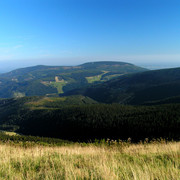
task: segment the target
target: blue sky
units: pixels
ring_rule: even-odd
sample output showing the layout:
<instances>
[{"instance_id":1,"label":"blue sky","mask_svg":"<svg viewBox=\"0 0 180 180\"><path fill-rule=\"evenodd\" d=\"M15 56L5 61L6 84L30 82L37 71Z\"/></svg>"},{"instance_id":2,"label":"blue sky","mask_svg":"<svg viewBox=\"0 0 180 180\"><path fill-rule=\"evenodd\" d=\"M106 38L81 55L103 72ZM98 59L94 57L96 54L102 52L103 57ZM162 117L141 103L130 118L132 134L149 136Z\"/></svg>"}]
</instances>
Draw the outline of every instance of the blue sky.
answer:
<instances>
[{"instance_id":1,"label":"blue sky","mask_svg":"<svg viewBox=\"0 0 180 180\"><path fill-rule=\"evenodd\" d=\"M74 65L88 61L107 60L127 61L137 64L167 63L171 64L180 62L180 0L4 0L0 2L0 63L1 67L9 64L19 66L25 65L26 66L40 64L65 65Z\"/></svg>"}]
</instances>

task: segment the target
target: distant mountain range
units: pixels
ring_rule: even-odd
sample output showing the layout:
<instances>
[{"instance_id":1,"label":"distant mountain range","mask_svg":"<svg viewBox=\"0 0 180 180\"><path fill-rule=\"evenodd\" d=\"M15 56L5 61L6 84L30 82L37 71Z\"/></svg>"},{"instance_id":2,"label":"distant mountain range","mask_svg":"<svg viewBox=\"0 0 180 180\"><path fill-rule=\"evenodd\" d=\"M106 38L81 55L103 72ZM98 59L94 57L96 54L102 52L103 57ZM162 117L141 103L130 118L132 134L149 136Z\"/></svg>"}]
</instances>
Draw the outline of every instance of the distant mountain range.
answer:
<instances>
[{"instance_id":1,"label":"distant mountain range","mask_svg":"<svg viewBox=\"0 0 180 180\"><path fill-rule=\"evenodd\" d=\"M132 104L163 104L166 102L172 103L175 102L179 102L180 90L180 68L174 68L170 69L156 70L150 71L124 75L98 85L94 85L90 87L85 88L81 88L67 92L63 95L70 95L79 94L87 96L92 98L97 101L105 103L109 103Z\"/></svg>"},{"instance_id":2,"label":"distant mountain range","mask_svg":"<svg viewBox=\"0 0 180 180\"><path fill-rule=\"evenodd\" d=\"M81 95L89 97L98 102L105 103L136 104L160 104L179 102L180 92L180 68L176 68L157 70L149 70L124 62L117 62L105 61L103 62L95 62L87 63L77 66L42 66L42 65L14 70L8 73L0 74L0 98L6 98L30 96L42 96L53 97L73 95Z\"/></svg>"},{"instance_id":3,"label":"distant mountain range","mask_svg":"<svg viewBox=\"0 0 180 180\"><path fill-rule=\"evenodd\" d=\"M87 63L77 66L42 66L42 65L31 67L23 68L12 71L8 73L0 74L0 98L8 98L15 97L47 95L51 96L55 96L71 90L89 85L100 83L107 81L126 74L140 72L148 70L129 63L123 62L117 62L105 61L103 62L95 62Z\"/></svg>"}]
</instances>

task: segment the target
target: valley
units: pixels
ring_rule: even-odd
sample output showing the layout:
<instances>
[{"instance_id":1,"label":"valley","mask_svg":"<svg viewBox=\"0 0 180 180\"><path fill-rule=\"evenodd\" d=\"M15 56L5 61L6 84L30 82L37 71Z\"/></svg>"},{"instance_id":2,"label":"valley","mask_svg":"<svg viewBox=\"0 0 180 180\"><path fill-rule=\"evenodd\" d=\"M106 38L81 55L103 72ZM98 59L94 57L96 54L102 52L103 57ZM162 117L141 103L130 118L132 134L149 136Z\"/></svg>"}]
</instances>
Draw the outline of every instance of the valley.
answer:
<instances>
[{"instance_id":1,"label":"valley","mask_svg":"<svg viewBox=\"0 0 180 180\"><path fill-rule=\"evenodd\" d=\"M180 180L180 0L62 0L0 0L0 7L0 154L0 180Z\"/></svg>"},{"instance_id":2,"label":"valley","mask_svg":"<svg viewBox=\"0 0 180 180\"><path fill-rule=\"evenodd\" d=\"M0 163L0 179L6 179L9 177L23 179L52 179L56 178L73 179L115 179L153 179L177 179L179 176L178 170L180 147L179 143L180 135L180 68L156 70L148 70L126 63L106 62L97 62L95 63L86 63L80 66L64 67L55 67L39 66L20 69L4 74L0 74L0 143L1 159L4 159ZM6 157L10 157L9 161Z\"/></svg>"}]
</instances>

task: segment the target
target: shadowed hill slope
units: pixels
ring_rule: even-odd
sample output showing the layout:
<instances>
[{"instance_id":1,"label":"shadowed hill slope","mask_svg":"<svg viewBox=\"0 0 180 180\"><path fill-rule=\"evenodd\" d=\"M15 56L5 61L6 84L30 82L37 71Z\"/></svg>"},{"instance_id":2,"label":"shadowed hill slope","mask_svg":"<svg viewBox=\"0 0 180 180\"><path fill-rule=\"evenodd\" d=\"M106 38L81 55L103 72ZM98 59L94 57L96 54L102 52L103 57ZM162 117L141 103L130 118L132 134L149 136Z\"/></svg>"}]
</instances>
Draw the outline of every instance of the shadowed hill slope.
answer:
<instances>
[{"instance_id":1,"label":"shadowed hill slope","mask_svg":"<svg viewBox=\"0 0 180 180\"><path fill-rule=\"evenodd\" d=\"M65 95L80 94L90 97L100 102L111 103L115 102L125 104L141 104L146 103L150 101L159 101L168 98L176 96L180 96L180 68L174 68L170 69L165 69L161 70L149 71L133 74L129 74L121 76L101 84L92 86L87 88L82 88L78 89L65 93Z\"/></svg>"},{"instance_id":2,"label":"shadowed hill slope","mask_svg":"<svg viewBox=\"0 0 180 180\"><path fill-rule=\"evenodd\" d=\"M72 96L70 97L28 97L16 99L4 99L0 100L0 130L10 131L14 131L20 134L29 135L48 137L53 137L76 141L86 141L105 138L116 139L122 139L126 140L130 137L135 142L146 139L161 138L159 137L179 140L180 135L180 123L179 119L180 115L180 104L174 104L155 106L127 106L116 104L99 104L89 98L81 96Z\"/></svg>"}]
</instances>

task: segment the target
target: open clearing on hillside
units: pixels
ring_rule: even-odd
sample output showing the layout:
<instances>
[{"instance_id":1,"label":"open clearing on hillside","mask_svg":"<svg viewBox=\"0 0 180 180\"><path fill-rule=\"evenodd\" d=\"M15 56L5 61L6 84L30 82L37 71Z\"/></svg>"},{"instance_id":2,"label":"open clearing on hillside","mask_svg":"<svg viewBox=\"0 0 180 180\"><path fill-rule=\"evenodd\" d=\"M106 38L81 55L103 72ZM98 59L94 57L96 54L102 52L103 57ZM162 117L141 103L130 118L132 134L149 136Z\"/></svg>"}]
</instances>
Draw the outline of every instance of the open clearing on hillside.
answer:
<instances>
[{"instance_id":1,"label":"open clearing on hillside","mask_svg":"<svg viewBox=\"0 0 180 180\"><path fill-rule=\"evenodd\" d=\"M69 145L70 146L48 147L38 145L25 147L22 147L18 145L2 144L0 146L0 179L28 179L71 179L98 179L113 180L120 179L129 180L133 179L142 180L158 179L167 180L177 180L180 176L180 142L158 143L157 142L149 144L132 144L120 145L106 146L102 145L96 146L91 144L83 146L79 144Z\"/></svg>"},{"instance_id":2,"label":"open clearing on hillside","mask_svg":"<svg viewBox=\"0 0 180 180\"><path fill-rule=\"evenodd\" d=\"M58 93L61 93L59 94L64 93L63 91L63 87L66 86L67 83L68 82L63 79L59 80L59 77L57 76L55 76L55 81L41 81L42 84L47 86L51 86L57 88Z\"/></svg>"},{"instance_id":3,"label":"open clearing on hillside","mask_svg":"<svg viewBox=\"0 0 180 180\"><path fill-rule=\"evenodd\" d=\"M86 80L89 82L87 83L93 83L97 81L101 81L101 79L103 75L108 73L108 71L102 71L103 73L95 76L87 77L86 76Z\"/></svg>"},{"instance_id":4,"label":"open clearing on hillside","mask_svg":"<svg viewBox=\"0 0 180 180\"><path fill-rule=\"evenodd\" d=\"M63 92L63 88L67 83L67 82L63 80L56 82L51 82L51 85L56 88L57 88L58 93L60 93L60 94L65 92Z\"/></svg>"},{"instance_id":5,"label":"open clearing on hillside","mask_svg":"<svg viewBox=\"0 0 180 180\"><path fill-rule=\"evenodd\" d=\"M105 81L110 80L116 77L124 75L125 74L119 74L107 75L103 78L101 77L109 72L110 71L101 71L104 73L95 76L87 77L86 76L86 81L87 79L88 83L93 83L99 81L103 81L101 82Z\"/></svg>"}]
</instances>

